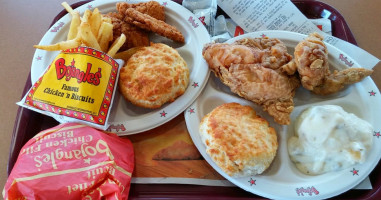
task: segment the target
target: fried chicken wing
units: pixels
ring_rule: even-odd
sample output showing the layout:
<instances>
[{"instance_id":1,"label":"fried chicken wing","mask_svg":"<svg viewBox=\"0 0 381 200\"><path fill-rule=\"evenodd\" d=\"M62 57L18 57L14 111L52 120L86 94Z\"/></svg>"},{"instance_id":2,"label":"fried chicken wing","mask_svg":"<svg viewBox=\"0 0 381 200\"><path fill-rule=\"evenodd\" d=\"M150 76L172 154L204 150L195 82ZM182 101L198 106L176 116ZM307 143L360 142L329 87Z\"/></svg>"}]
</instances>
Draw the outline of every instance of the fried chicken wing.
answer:
<instances>
[{"instance_id":1,"label":"fried chicken wing","mask_svg":"<svg viewBox=\"0 0 381 200\"><path fill-rule=\"evenodd\" d=\"M203 55L210 68L221 81L226 85L230 87L231 91L244 98L260 105L272 116L277 123L282 124L290 124L290 114L294 108L293 99L295 93L295 89L301 84L295 75L290 76L280 70L281 66L289 62L292 58L287 52L286 48L282 42L276 39L262 38L250 38L237 41L233 44L209 44L204 47L203 51Z\"/></svg>"},{"instance_id":2,"label":"fried chicken wing","mask_svg":"<svg viewBox=\"0 0 381 200\"><path fill-rule=\"evenodd\" d=\"M297 71L300 77L302 86L307 89L319 95L326 95L335 93L341 90L346 85L357 83L366 77L372 74L373 70L371 70L360 68L351 68L340 71L336 71L332 73L329 69L328 54L328 50L323 41L323 37L317 33L312 33L307 38L300 42L298 44L295 48L294 57L293 61L282 67L282 70L289 74L293 74Z\"/></svg>"},{"instance_id":3,"label":"fried chicken wing","mask_svg":"<svg viewBox=\"0 0 381 200\"><path fill-rule=\"evenodd\" d=\"M353 84L358 82L362 80L366 77L371 75L373 71L368 69L362 68L349 68L341 71L337 71L337 70L325 77L324 82L324 84L318 86L313 89L313 92L320 95L326 95L334 93L343 89L345 85Z\"/></svg>"},{"instance_id":4,"label":"fried chicken wing","mask_svg":"<svg viewBox=\"0 0 381 200\"><path fill-rule=\"evenodd\" d=\"M301 79L301 83L303 87L309 90L313 90L317 86L322 84L326 75L329 73L328 52L326 45L324 44L322 36L316 33L311 34L305 39L298 44L295 48L294 59L291 63L287 65L288 69L286 70L290 75L297 70Z\"/></svg>"}]
</instances>

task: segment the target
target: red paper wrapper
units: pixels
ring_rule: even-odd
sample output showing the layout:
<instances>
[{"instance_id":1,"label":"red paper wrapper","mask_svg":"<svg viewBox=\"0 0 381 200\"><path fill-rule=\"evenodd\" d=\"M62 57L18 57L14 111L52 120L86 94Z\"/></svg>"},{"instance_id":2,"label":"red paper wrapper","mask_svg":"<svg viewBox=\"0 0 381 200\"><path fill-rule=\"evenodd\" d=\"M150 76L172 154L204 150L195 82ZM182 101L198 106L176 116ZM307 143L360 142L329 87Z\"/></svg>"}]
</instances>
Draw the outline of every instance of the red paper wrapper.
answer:
<instances>
[{"instance_id":1,"label":"red paper wrapper","mask_svg":"<svg viewBox=\"0 0 381 200\"><path fill-rule=\"evenodd\" d=\"M105 133L85 125L74 123L66 123L41 132L27 142L20 152L19 156L9 177L5 185L3 192L4 199L111 199L127 199L130 187L132 173L134 166L134 155L132 143L127 138L121 138L114 134Z\"/></svg>"}]
</instances>

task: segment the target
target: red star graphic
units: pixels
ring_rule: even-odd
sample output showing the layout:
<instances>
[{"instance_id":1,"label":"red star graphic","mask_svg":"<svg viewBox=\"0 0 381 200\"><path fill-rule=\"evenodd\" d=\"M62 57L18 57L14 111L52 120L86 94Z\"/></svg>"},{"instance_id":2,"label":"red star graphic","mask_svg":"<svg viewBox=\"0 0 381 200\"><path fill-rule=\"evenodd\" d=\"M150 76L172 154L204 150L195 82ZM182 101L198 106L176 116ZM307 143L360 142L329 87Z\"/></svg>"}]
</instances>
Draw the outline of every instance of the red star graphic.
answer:
<instances>
[{"instance_id":1,"label":"red star graphic","mask_svg":"<svg viewBox=\"0 0 381 200\"><path fill-rule=\"evenodd\" d=\"M358 175L359 170L356 170L354 167L353 170L350 171L353 173L353 176L356 175L358 176L359 174Z\"/></svg>"},{"instance_id":2,"label":"red star graphic","mask_svg":"<svg viewBox=\"0 0 381 200\"><path fill-rule=\"evenodd\" d=\"M251 178L250 179L248 182L250 183L250 186L255 185L256 185L256 180L255 180Z\"/></svg>"},{"instance_id":3,"label":"red star graphic","mask_svg":"<svg viewBox=\"0 0 381 200\"><path fill-rule=\"evenodd\" d=\"M73 59L71 63L71 66L74 66L75 64L75 60Z\"/></svg>"},{"instance_id":4,"label":"red star graphic","mask_svg":"<svg viewBox=\"0 0 381 200\"><path fill-rule=\"evenodd\" d=\"M37 56L36 60L41 60L43 58L41 56Z\"/></svg>"},{"instance_id":5,"label":"red star graphic","mask_svg":"<svg viewBox=\"0 0 381 200\"><path fill-rule=\"evenodd\" d=\"M195 113L195 112L194 108L190 108L188 111L190 114Z\"/></svg>"},{"instance_id":6,"label":"red star graphic","mask_svg":"<svg viewBox=\"0 0 381 200\"><path fill-rule=\"evenodd\" d=\"M164 111L160 113L160 117L166 117L166 114L168 114Z\"/></svg>"},{"instance_id":7,"label":"red star graphic","mask_svg":"<svg viewBox=\"0 0 381 200\"><path fill-rule=\"evenodd\" d=\"M199 86L197 82L195 82L191 85L195 88Z\"/></svg>"},{"instance_id":8,"label":"red star graphic","mask_svg":"<svg viewBox=\"0 0 381 200\"><path fill-rule=\"evenodd\" d=\"M267 36L265 34L261 34L261 37L264 38Z\"/></svg>"},{"instance_id":9,"label":"red star graphic","mask_svg":"<svg viewBox=\"0 0 381 200\"><path fill-rule=\"evenodd\" d=\"M163 2L162 6L163 4L163 6L167 6L167 2Z\"/></svg>"},{"instance_id":10,"label":"red star graphic","mask_svg":"<svg viewBox=\"0 0 381 200\"><path fill-rule=\"evenodd\" d=\"M381 136L380 131L376 132L374 130L374 135L372 135L378 138Z\"/></svg>"},{"instance_id":11,"label":"red star graphic","mask_svg":"<svg viewBox=\"0 0 381 200\"><path fill-rule=\"evenodd\" d=\"M369 95L371 96L375 96L376 92L373 91L373 90L367 93L371 94Z\"/></svg>"},{"instance_id":12,"label":"red star graphic","mask_svg":"<svg viewBox=\"0 0 381 200\"><path fill-rule=\"evenodd\" d=\"M88 9L92 9L92 5L88 5L87 7Z\"/></svg>"}]
</instances>

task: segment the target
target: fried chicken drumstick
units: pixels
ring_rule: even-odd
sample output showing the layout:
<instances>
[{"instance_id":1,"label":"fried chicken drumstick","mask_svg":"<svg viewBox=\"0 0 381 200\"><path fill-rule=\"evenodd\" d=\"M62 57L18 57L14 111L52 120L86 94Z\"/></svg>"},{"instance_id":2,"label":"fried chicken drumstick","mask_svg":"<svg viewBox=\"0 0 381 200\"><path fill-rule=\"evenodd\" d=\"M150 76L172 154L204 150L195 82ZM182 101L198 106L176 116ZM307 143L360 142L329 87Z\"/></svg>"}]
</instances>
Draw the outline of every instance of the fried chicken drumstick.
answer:
<instances>
[{"instance_id":1,"label":"fried chicken drumstick","mask_svg":"<svg viewBox=\"0 0 381 200\"><path fill-rule=\"evenodd\" d=\"M260 105L272 116L277 123L286 125L290 123L290 114L294 107L293 98L295 93L295 89L301 84L295 75L290 76L280 70L282 66L288 63L293 58L287 52L286 46L279 39L259 38L248 38L239 40L232 44L223 44L219 43L206 45L203 50L203 55L209 66L209 67L224 84L230 87L231 91L244 98Z\"/></svg>"}]
</instances>

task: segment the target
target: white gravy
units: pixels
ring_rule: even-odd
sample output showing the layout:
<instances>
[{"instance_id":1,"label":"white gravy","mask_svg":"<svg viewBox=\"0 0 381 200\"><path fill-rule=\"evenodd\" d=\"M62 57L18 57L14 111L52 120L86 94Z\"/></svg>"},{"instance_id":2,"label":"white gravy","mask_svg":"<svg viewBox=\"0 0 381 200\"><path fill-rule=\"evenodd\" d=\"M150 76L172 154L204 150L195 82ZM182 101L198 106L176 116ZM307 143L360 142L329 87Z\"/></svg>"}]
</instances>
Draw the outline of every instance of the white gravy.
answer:
<instances>
[{"instance_id":1,"label":"white gravy","mask_svg":"<svg viewBox=\"0 0 381 200\"><path fill-rule=\"evenodd\" d=\"M373 136L373 129L372 125L353 114L345 112L340 106L332 105L326 105L322 106L313 106L304 111L297 119L295 125L295 135L288 139L288 152L292 161L301 172L311 175L316 175L347 168L355 164L364 162L368 153L371 149Z\"/></svg>"}]
</instances>

